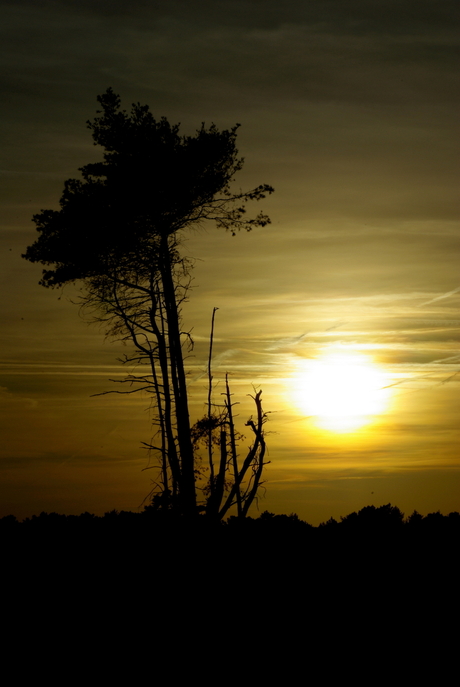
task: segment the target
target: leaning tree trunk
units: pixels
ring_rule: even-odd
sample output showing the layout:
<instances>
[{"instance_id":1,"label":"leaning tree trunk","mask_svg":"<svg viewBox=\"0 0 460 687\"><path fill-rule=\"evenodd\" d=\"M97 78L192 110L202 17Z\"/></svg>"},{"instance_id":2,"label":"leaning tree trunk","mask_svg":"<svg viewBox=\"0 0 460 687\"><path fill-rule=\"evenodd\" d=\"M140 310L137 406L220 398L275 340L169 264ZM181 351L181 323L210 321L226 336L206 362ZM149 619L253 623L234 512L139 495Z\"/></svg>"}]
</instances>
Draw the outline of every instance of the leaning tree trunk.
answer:
<instances>
[{"instance_id":1,"label":"leaning tree trunk","mask_svg":"<svg viewBox=\"0 0 460 687\"><path fill-rule=\"evenodd\" d=\"M195 479L193 446L191 438L186 381L181 341L179 313L173 276L168 235L162 234L161 241L160 271L163 287L163 292L168 330L168 339L171 379L175 404L175 409L177 428L177 436L181 461L180 496L184 514L191 515L196 514L196 502Z\"/></svg>"}]
</instances>

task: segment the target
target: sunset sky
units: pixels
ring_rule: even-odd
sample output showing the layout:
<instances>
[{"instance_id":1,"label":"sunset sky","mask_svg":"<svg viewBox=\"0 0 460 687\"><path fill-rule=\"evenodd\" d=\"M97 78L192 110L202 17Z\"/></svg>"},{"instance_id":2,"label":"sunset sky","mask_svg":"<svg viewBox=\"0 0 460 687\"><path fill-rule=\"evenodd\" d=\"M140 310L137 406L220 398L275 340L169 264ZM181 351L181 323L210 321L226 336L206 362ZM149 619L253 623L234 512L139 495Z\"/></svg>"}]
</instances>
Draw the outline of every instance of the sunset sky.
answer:
<instances>
[{"instance_id":1,"label":"sunset sky","mask_svg":"<svg viewBox=\"0 0 460 687\"><path fill-rule=\"evenodd\" d=\"M371 505L394 504L406 513L460 510L460 303L458 3L451 0L286 0L282 3L271 0L131 0L0 0L2 120L0 258L1 262L0 443L0 516L12 513L21 518L43 511L103 513L112 509L136 510L150 489L153 476L142 442L152 438L147 397L91 396L110 389L127 371L116 361L126 350L79 316L76 289L48 290L38 285L42 268L20 258L37 236L31 217L44 208L57 208L65 179L78 176L78 168L101 157L85 124L98 110L97 96L111 86L127 109L138 100L191 135L203 122L227 129L239 122L238 147L246 162L234 185L245 190L267 182L276 192L250 210L269 213L272 225L233 237L212 226L184 235L183 253L195 259L193 290L184 309L185 328L191 330L196 346L188 362L192 419L204 415L206 355L212 309L217 307L214 371L217 401L228 371L242 426L252 410L247 394L262 388L265 410L270 412L265 493L258 509L297 514L313 524Z\"/></svg>"}]
</instances>

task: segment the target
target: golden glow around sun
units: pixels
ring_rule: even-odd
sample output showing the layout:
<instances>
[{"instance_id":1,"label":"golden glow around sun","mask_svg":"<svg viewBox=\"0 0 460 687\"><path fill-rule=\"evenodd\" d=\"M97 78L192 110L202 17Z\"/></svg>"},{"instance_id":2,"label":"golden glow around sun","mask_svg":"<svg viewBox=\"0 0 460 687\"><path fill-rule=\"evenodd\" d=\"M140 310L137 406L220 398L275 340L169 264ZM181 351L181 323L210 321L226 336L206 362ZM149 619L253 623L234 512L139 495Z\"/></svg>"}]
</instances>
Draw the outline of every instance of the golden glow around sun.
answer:
<instances>
[{"instance_id":1,"label":"golden glow around sun","mask_svg":"<svg viewBox=\"0 0 460 687\"><path fill-rule=\"evenodd\" d=\"M335 432L350 432L359 428L370 422L377 415L383 412L387 407L391 391L385 387L389 383L387 375L365 355L354 353L329 353L317 358L302 361L297 380L296 403L307 415L315 417L315 422L320 428Z\"/></svg>"}]
</instances>

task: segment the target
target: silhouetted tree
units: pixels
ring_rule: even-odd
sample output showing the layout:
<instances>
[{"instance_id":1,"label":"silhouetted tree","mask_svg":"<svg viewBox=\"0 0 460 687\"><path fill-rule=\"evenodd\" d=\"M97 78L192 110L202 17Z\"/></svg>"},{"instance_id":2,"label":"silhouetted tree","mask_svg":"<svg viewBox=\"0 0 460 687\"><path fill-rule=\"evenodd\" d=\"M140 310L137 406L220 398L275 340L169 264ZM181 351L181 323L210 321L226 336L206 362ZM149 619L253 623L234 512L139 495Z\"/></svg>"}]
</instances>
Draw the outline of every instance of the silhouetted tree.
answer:
<instances>
[{"instance_id":1,"label":"silhouetted tree","mask_svg":"<svg viewBox=\"0 0 460 687\"><path fill-rule=\"evenodd\" d=\"M87 123L95 143L104 149L103 161L80 168L82 178L66 180L59 210L44 210L33 218L40 236L25 252L25 259L52 267L44 270L41 284L47 288L77 281L83 282L85 305L94 308L98 319L105 323L108 333L133 343L136 352L124 361L147 363L150 371L145 375L129 375L123 382L130 384L129 394L142 389L152 393L156 403L157 441L152 447L157 450L161 461L161 487L163 504L178 503L182 513L194 513L196 508L195 461L189 416L183 346L191 338L181 330L181 306L189 291L191 262L179 252L183 231L210 221L232 233L266 225L271 220L262 213L251 219L246 217L246 203L250 200L260 200L274 190L266 184L247 192L232 193L229 185L244 163L236 148L237 126L220 132L213 123L208 129L203 124L194 136L180 136L178 125L171 125L165 117L155 121L148 107L134 104L130 113L120 109L120 97L109 89L97 99L102 108L95 119ZM260 447L260 430L255 429L256 441ZM261 396L255 396L256 407Z\"/></svg>"},{"instance_id":2,"label":"silhouetted tree","mask_svg":"<svg viewBox=\"0 0 460 687\"><path fill-rule=\"evenodd\" d=\"M363 507L358 513L354 512L344 517L341 517L341 526L346 530L353 533L368 533L374 535L378 533L394 533L402 530L404 522L404 515L397 507L390 504L386 504L376 508L374 505Z\"/></svg>"}]
</instances>

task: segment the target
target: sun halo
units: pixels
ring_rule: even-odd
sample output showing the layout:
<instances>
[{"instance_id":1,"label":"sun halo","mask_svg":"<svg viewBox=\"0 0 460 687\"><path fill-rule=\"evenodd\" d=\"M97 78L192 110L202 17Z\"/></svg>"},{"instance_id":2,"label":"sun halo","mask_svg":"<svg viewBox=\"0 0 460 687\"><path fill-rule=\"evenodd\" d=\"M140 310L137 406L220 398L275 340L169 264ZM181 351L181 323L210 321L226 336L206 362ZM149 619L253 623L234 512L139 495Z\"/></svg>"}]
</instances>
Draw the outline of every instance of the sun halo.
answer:
<instances>
[{"instance_id":1,"label":"sun halo","mask_svg":"<svg viewBox=\"0 0 460 687\"><path fill-rule=\"evenodd\" d=\"M309 416L313 416L316 425L321 429L333 432L352 432L371 422L374 417L382 413L387 407L391 390L385 387L389 384L387 374L365 354L342 352L340 353L326 353L315 359L302 360L297 376L295 395L296 405Z\"/></svg>"}]
</instances>

